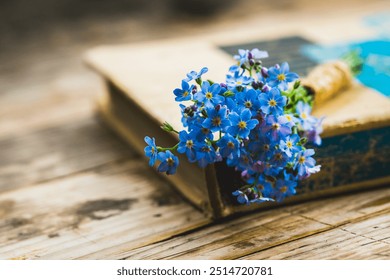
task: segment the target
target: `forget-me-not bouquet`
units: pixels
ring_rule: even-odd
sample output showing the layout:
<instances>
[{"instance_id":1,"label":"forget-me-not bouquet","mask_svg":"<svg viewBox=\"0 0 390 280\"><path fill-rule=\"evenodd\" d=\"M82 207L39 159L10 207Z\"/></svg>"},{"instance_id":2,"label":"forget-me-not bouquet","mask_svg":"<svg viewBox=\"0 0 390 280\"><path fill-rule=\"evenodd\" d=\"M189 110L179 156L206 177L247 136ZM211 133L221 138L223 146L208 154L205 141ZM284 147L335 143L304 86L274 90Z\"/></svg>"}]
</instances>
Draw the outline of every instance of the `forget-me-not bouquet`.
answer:
<instances>
[{"instance_id":1,"label":"forget-me-not bouquet","mask_svg":"<svg viewBox=\"0 0 390 280\"><path fill-rule=\"evenodd\" d=\"M313 97L301 86L296 73L291 72L287 62L267 68L262 65L261 59L268 57L268 52L255 49L250 51L240 49L234 59L238 62L230 67L225 81L221 83L205 79L204 76L208 70L205 66L199 72L191 71L181 83L181 87L176 88L173 92L181 110L183 130L178 131L168 123L162 124L162 129L168 132L178 134L179 141L174 147L161 147L156 145L154 138L146 136L145 141L147 145L144 150L151 166L157 165L157 170L170 175L174 174L180 163L175 153L185 154L189 161L203 167L223 160L229 166L240 172L243 183L231 194L236 196L238 202L243 204L260 203L264 201L281 201L286 197L294 195L299 181L321 170L313 157L315 153L314 149L304 147L310 142L312 146L321 144L322 120L311 115Z\"/></svg>"}]
</instances>

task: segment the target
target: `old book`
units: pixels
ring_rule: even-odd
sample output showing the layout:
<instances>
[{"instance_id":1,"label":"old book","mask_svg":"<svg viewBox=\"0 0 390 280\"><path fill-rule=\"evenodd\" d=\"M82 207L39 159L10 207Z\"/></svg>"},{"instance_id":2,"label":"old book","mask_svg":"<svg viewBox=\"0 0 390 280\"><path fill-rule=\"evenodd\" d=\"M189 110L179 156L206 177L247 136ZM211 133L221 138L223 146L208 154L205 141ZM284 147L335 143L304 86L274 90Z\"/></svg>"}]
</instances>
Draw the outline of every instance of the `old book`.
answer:
<instances>
[{"instance_id":1,"label":"old book","mask_svg":"<svg viewBox=\"0 0 390 280\"><path fill-rule=\"evenodd\" d=\"M248 48L257 46L261 48L258 44L238 44L220 46L204 40L187 39L165 41L110 47L99 47L88 52L86 59L88 64L101 75L107 86L106 94L99 99L99 111L103 120L142 154L145 144L143 139L145 135L155 137L160 146L173 146L177 141L176 137L159 129L164 120L181 129L179 105L174 101L172 90L180 85L181 80L189 70L198 70L205 66L209 67L208 78L217 81L223 81L227 70L233 61L230 53L240 47ZM390 144L388 140L390 136L390 101L384 96L355 82L352 87L315 110L316 116L325 116L322 146L317 149L316 162L322 165L322 171L301 183L296 196L286 199L284 203L297 201L359 189L370 188L390 181ZM238 175L222 163L210 165L204 170L194 164L190 164L185 157L179 155L180 166L176 175L170 176L163 175L191 202L215 218L265 207L272 207L276 203L264 203L259 205L245 206L237 204L231 193L237 188ZM288 60L288 53L293 60L291 64L292 69L304 75L316 63L300 56L292 46L307 41L299 36L280 39L278 46L290 46L288 50L281 50L284 56L278 58ZM275 45L275 39L264 43ZM265 65L275 63L264 61ZM287 40L283 45L280 40Z\"/></svg>"}]
</instances>

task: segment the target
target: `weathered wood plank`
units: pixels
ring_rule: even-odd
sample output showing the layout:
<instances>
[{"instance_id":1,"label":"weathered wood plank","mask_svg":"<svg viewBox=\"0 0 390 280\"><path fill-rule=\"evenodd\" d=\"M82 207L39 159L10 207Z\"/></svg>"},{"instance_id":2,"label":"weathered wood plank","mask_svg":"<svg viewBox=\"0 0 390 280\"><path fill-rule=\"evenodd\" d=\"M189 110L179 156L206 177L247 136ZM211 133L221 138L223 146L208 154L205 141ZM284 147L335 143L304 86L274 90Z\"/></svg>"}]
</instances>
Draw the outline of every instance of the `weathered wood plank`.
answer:
<instances>
[{"instance_id":1,"label":"weathered wood plank","mask_svg":"<svg viewBox=\"0 0 390 280\"><path fill-rule=\"evenodd\" d=\"M8 190L16 187L20 187L56 178L99 166L106 163L129 158L136 157L135 151L123 142L106 128L97 122L94 117L88 117L77 121L36 131L15 137L4 138L0 140L0 191Z\"/></svg>"},{"instance_id":2,"label":"weathered wood plank","mask_svg":"<svg viewBox=\"0 0 390 280\"><path fill-rule=\"evenodd\" d=\"M243 257L243 259L390 259L390 216L388 212L377 217L362 221L347 224L338 228L334 229L305 238L301 239L278 246Z\"/></svg>"},{"instance_id":3,"label":"weathered wood plank","mask_svg":"<svg viewBox=\"0 0 390 280\"><path fill-rule=\"evenodd\" d=\"M2 193L0 199L0 258L20 258L69 259L92 256L96 253L115 246L129 250L168 238L179 233L207 224L209 220L185 201L163 180L157 176L148 168L144 162L134 159L104 166L75 175L32 186ZM99 253L97 259L112 258L112 255L106 255Z\"/></svg>"},{"instance_id":4,"label":"weathered wood plank","mask_svg":"<svg viewBox=\"0 0 390 280\"><path fill-rule=\"evenodd\" d=\"M256 213L217 225L212 225L203 230L183 235L172 239L147 246L128 252L127 258L132 259L191 259L195 258L208 259L232 259L242 257L283 244L287 244L295 240L304 239L315 234L319 236L328 231L347 224L366 220L368 221L382 215L389 220L390 206L390 189L386 188L343 196L313 201L283 208L275 209L260 213Z\"/></svg>"},{"instance_id":5,"label":"weathered wood plank","mask_svg":"<svg viewBox=\"0 0 390 280\"><path fill-rule=\"evenodd\" d=\"M60 58L56 66L50 65L53 61L47 61L41 58L39 62L41 66L47 66L50 70L44 73L39 73L39 71L33 71L21 77L16 75L8 77L9 79L3 81L0 97L0 138L8 138L12 136L22 135L50 127L68 123L91 116L95 109L95 104L96 96L102 93L103 89L100 82L97 77L82 67L78 57L73 57L67 58L63 57L61 61L67 60L67 64L61 62ZM11 83L8 87L4 84Z\"/></svg>"}]
</instances>

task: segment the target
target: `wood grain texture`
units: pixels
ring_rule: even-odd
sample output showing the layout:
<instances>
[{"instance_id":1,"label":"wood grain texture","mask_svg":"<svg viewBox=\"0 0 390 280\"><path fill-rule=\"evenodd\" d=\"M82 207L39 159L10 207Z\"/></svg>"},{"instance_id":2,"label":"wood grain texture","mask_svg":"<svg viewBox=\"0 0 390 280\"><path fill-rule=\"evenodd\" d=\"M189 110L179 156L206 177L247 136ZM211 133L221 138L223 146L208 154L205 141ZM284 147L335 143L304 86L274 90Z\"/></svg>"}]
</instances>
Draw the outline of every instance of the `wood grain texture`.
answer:
<instances>
[{"instance_id":1,"label":"wood grain texture","mask_svg":"<svg viewBox=\"0 0 390 280\"><path fill-rule=\"evenodd\" d=\"M127 158L136 157L136 152L123 143L120 139L114 136L110 131L100 124L92 117L54 127L50 127L21 135L0 139L0 192L6 190L18 187L28 186L32 184L45 181L96 167L111 162Z\"/></svg>"},{"instance_id":2,"label":"wood grain texture","mask_svg":"<svg viewBox=\"0 0 390 280\"><path fill-rule=\"evenodd\" d=\"M0 198L0 259L17 258L69 259L80 258L113 258L113 255L106 255L101 252L115 247L118 253L122 250L130 250L148 244L169 238L180 233L203 225L209 222L204 216L173 192L170 186L153 173L144 163L135 159L107 165L75 175L30 187L3 193Z\"/></svg>"},{"instance_id":3,"label":"wood grain texture","mask_svg":"<svg viewBox=\"0 0 390 280\"><path fill-rule=\"evenodd\" d=\"M268 250L274 250L269 254L274 254L281 259L289 246L298 246L308 240L313 240L314 236L320 239L329 235L334 231L344 231L345 235L339 237L343 240L347 240L354 231L359 235L359 230L369 223L373 227L370 234L377 235L377 243L379 250L385 250L389 242L379 241L389 239L388 225L390 221L390 188L378 190L319 200L253 214L216 225L209 226L203 230L184 235L129 252L127 258L132 259L227 259L246 258L249 254L250 258L262 257L261 252ZM350 247L350 255L363 258L376 257L359 245ZM320 255L322 251L315 253L312 258L329 258L326 254ZM310 258L311 248L302 249ZM385 253L381 252L376 258L386 257ZM299 259L299 255L291 257Z\"/></svg>"},{"instance_id":4,"label":"wood grain texture","mask_svg":"<svg viewBox=\"0 0 390 280\"><path fill-rule=\"evenodd\" d=\"M258 252L244 257L244 259L385 259L390 260L390 223L389 212L366 220L348 223L342 226L301 239Z\"/></svg>"}]
</instances>

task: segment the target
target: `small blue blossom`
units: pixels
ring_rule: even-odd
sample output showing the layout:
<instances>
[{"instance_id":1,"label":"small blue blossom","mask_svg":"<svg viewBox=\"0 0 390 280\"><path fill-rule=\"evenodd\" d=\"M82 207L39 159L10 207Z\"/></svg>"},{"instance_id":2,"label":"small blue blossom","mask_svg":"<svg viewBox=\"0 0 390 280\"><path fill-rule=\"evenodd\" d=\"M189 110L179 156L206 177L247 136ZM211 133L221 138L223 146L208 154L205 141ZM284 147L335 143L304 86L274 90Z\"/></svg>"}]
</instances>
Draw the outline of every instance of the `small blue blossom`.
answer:
<instances>
[{"instance_id":1,"label":"small blue blossom","mask_svg":"<svg viewBox=\"0 0 390 280\"><path fill-rule=\"evenodd\" d=\"M285 197L288 197L294 195L296 192L297 181L292 181L279 179L279 180L276 181L275 186L275 193L274 195L277 202L281 202Z\"/></svg>"},{"instance_id":2,"label":"small blue blossom","mask_svg":"<svg viewBox=\"0 0 390 280\"><path fill-rule=\"evenodd\" d=\"M227 108L224 106L217 109L212 107L206 108L207 116L207 118L202 122L203 127L210 129L211 132L224 131L226 127L230 125L230 121L227 118Z\"/></svg>"},{"instance_id":3,"label":"small blue blossom","mask_svg":"<svg viewBox=\"0 0 390 280\"><path fill-rule=\"evenodd\" d=\"M233 73L233 75L228 74L226 77L226 83L229 89L236 89L237 87L241 87L249 85L253 82L253 78L244 75L240 75L239 71L237 71Z\"/></svg>"},{"instance_id":4,"label":"small blue blossom","mask_svg":"<svg viewBox=\"0 0 390 280\"><path fill-rule=\"evenodd\" d=\"M194 86L192 85L191 87L184 79L182 82L182 88L176 88L173 92L175 96L176 96L175 101L184 101L191 100L192 98L192 90Z\"/></svg>"},{"instance_id":5,"label":"small blue blossom","mask_svg":"<svg viewBox=\"0 0 390 280\"><path fill-rule=\"evenodd\" d=\"M270 137L273 141L279 141L279 140L284 138L288 135L292 133L292 127L290 122L283 116L276 117L272 115L268 115L267 120L267 125L264 129L264 130Z\"/></svg>"},{"instance_id":6,"label":"small blue blossom","mask_svg":"<svg viewBox=\"0 0 390 280\"><path fill-rule=\"evenodd\" d=\"M225 158L230 156L235 157L239 157L240 155L240 144L237 138L234 137L229 134L225 134L217 143L217 145L219 148L220 154Z\"/></svg>"},{"instance_id":7,"label":"small blue blossom","mask_svg":"<svg viewBox=\"0 0 390 280\"><path fill-rule=\"evenodd\" d=\"M321 119L317 119L310 129L308 129L304 134L306 138L307 136L308 142L313 143L318 146L322 144L322 140L320 136L320 135L323 131L322 124L323 118L319 118Z\"/></svg>"},{"instance_id":8,"label":"small blue blossom","mask_svg":"<svg viewBox=\"0 0 390 280\"><path fill-rule=\"evenodd\" d=\"M250 51L248 50L239 49L238 51L238 55L236 55L235 54L234 59L238 61L240 66L244 64L252 65L257 61L258 61L263 58L267 58L268 56L268 52L259 50L260 49L255 48Z\"/></svg>"},{"instance_id":9,"label":"small blue blossom","mask_svg":"<svg viewBox=\"0 0 390 280\"><path fill-rule=\"evenodd\" d=\"M264 93L259 97L261 109L264 113L269 114L279 115L283 114L283 110L285 105L286 105L287 98L286 97L281 95L280 91L276 88L272 88L269 92L265 93Z\"/></svg>"},{"instance_id":10,"label":"small blue blossom","mask_svg":"<svg viewBox=\"0 0 390 280\"><path fill-rule=\"evenodd\" d=\"M177 165L178 167L179 162L178 158L175 156L169 150L167 151L158 153L158 160L161 162L157 169L160 172L164 172L168 175L172 175L176 173Z\"/></svg>"},{"instance_id":11,"label":"small blue blossom","mask_svg":"<svg viewBox=\"0 0 390 280\"><path fill-rule=\"evenodd\" d=\"M271 183L272 182L267 181L263 175L260 175L258 179L256 184L256 188L257 188L259 192L261 192L263 197L271 197L273 192L273 187Z\"/></svg>"},{"instance_id":12,"label":"small blue blossom","mask_svg":"<svg viewBox=\"0 0 390 280\"><path fill-rule=\"evenodd\" d=\"M288 157L281 149L277 149L273 151L273 154L270 160L270 163L276 167L282 167L282 169L286 165L289 158Z\"/></svg>"},{"instance_id":13,"label":"small blue blossom","mask_svg":"<svg viewBox=\"0 0 390 280\"><path fill-rule=\"evenodd\" d=\"M187 78L185 79L183 80L187 82L194 80L200 79L202 75L206 73L207 71L208 73L208 69L207 67L203 67L199 72L198 74L196 71L192 71L187 74Z\"/></svg>"},{"instance_id":14,"label":"small blue blossom","mask_svg":"<svg viewBox=\"0 0 390 280\"><path fill-rule=\"evenodd\" d=\"M283 116L290 122L291 126L294 126L300 123L300 122L299 118L297 118L292 114L284 114Z\"/></svg>"},{"instance_id":15,"label":"small blue blossom","mask_svg":"<svg viewBox=\"0 0 390 280\"><path fill-rule=\"evenodd\" d=\"M294 168L298 171L298 175L302 177L306 177L308 175L313 171L315 171L314 167L316 162L315 161L311 156L315 154L314 150L312 149L308 149L306 150L300 151L297 156L297 160L295 165Z\"/></svg>"},{"instance_id":16,"label":"small blue blossom","mask_svg":"<svg viewBox=\"0 0 390 280\"><path fill-rule=\"evenodd\" d=\"M201 90L195 94L195 98L198 102L202 102L204 103L206 107L212 107L216 105L224 102L224 97L220 95L221 87L220 85L216 83L212 85L207 81L204 81L202 85Z\"/></svg>"},{"instance_id":17,"label":"small blue blossom","mask_svg":"<svg viewBox=\"0 0 390 280\"><path fill-rule=\"evenodd\" d=\"M297 142L298 143L300 139L298 135L296 134L295 134L291 136L287 136L285 139L281 139L279 145L280 149L285 152L288 157L292 157L292 155L300 151L300 147L297 146Z\"/></svg>"},{"instance_id":18,"label":"small blue blossom","mask_svg":"<svg viewBox=\"0 0 390 280\"><path fill-rule=\"evenodd\" d=\"M198 143L196 146L196 160L198 161L198 165L203 168L207 166L207 165L216 161L217 155L214 148L210 145L206 143Z\"/></svg>"},{"instance_id":19,"label":"small blue blossom","mask_svg":"<svg viewBox=\"0 0 390 280\"><path fill-rule=\"evenodd\" d=\"M147 135L144 139L147 145L144 149L144 152L146 156L150 158L149 161L149 165L152 166L154 165L157 158L158 152L158 150L155 143L155 139L148 136Z\"/></svg>"},{"instance_id":20,"label":"small blue blossom","mask_svg":"<svg viewBox=\"0 0 390 280\"><path fill-rule=\"evenodd\" d=\"M253 59L258 60L265 58L267 58L269 56L267 51L260 50L256 48L250 51L250 55L251 54ZM249 54L248 56L250 56Z\"/></svg>"},{"instance_id":21,"label":"small blue blossom","mask_svg":"<svg viewBox=\"0 0 390 280\"><path fill-rule=\"evenodd\" d=\"M208 128L202 126L202 123L197 123L191 127L191 133L194 135L197 142L203 142L207 139L208 140L213 140L214 136L211 130ZM203 121L203 119L200 120Z\"/></svg>"},{"instance_id":22,"label":"small blue blossom","mask_svg":"<svg viewBox=\"0 0 390 280\"><path fill-rule=\"evenodd\" d=\"M231 122L231 126L228 128L227 132L232 135L234 136L238 136L242 138L244 138L248 137L250 130L252 129L259 123L257 119L251 119L252 115L249 109L243 109L240 115L235 112L233 112L229 114L229 118Z\"/></svg>"},{"instance_id":23,"label":"small blue blossom","mask_svg":"<svg viewBox=\"0 0 390 280\"><path fill-rule=\"evenodd\" d=\"M272 67L268 69L268 73L267 83L272 87L277 87L281 90L287 90L288 88L288 83L292 82L299 78L299 77L296 73L290 72L289 71L289 66L287 62L285 62L279 67Z\"/></svg>"},{"instance_id":24,"label":"small blue blossom","mask_svg":"<svg viewBox=\"0 0 390 280\"><path fill-rule=\"evenodd\" d=\"M268 160L272 157L274 149L275 149L276 142L271 139L265 135L261 135L257 140L258 141L250 141L248 145L248 150L252 152L253 153L257 153L258 155L258 159L262 161L266 161Z\"/></svg>"},{"instance_id":25,"label":"small blue blossom","mask_svg":"<svg viewBox=\"0 0 390 280\"><path fill-rule=\"evenodd\" d=\"M300 126L301 126L303 130L308 130L312 128L317 122L317 119L309 114L311 114L311 106L308 104L301 101L300 100L297 104L296 109L296 113L298 114L300 122Z\"/></svg>"},{"instance_id":26,"label":"small blue blossom","mask_svg":"<svg viewBox=\"0 0 390 280\"><path fill-rule=\"evenodd\" d=\"M238 158L237 167L243 170L251 170L253 166L255 161L253 159L250 153L246 151L247 150L241 148L240 150L240 154Z\"/></svg>"},{"instance_id":27,"label":"small blue blossom","mask_svg":"<svg viewBox=\"0 0 390 280\"><path fill-rule=\"evenodd\" d=\"M232 194L237 197L237 201L241 204L245 204L249 205L249 200L246 194L243 192L239 190L236 191L232 193Z\"/></svg>"},{"instance_id":28,"label":"small blue blossom","mask_svg":"<svg viewBox=\"0 0 390 280\"><path fill-rule=\"evenodd\" d=\"M188 133L184 130L179 132L179 139L180 141L177 150L180 153L185 153L187 157L190 162L195 162L196 160L195 142L193 135L193 133Z\"/></svg>"},{"instance_id":29,"label":"small blue blossom","mask_svg":"<svg viewBox=\"0 0 390 280\"><path fill-rule=\"evenodd\" d=\"M259 92L253 89L248 89L250 90L245 90L241 92L236 93L236 102L237 102L239 106L239 110L242 109L247 108L251 111L253 115L257 115L256 114L260 107L260 102L258 98L259 94Z\"/></svg>"}]
</instances>

